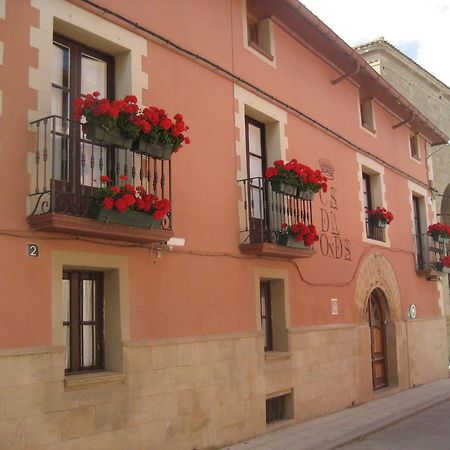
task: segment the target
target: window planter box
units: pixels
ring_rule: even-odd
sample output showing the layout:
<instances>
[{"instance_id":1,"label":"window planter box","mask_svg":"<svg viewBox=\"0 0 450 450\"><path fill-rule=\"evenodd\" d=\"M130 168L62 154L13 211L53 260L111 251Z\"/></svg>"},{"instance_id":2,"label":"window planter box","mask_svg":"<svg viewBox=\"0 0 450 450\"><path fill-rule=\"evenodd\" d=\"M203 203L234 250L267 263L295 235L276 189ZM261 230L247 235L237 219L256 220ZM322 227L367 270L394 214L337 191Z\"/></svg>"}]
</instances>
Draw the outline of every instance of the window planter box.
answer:
<instances>
[{"instance_id":1,"label":"window planter box","mask_svg":"<svg viewBox=\"0 0 450 450\"><path fill-rule=\"evenodd\" d=\"M133 149L136 152L144 155L149 156L155 159L166 160L170 160L171 156L173 152L173 146L168 144L162 144L156 143L150 144L141 139L139 139L134 146Z\"/></svg>"},{"instance_id":2,"label":"window planter box","mask_svg":"<svg viewBox=\"0 0 450 450\"><path fill-rule=\"evenodd\" d=\"M437 242L445 244L449 244L450 242L450 238L444 237L440 235L436 237L438 238L433 238L434 241Z\"/></svg>"},{"instance_id":3,"label":"window planter box","mask_svg":"<svg viewBox=\"0 0 450 450\"><path fill-rule=\"evenodd\" d=\"M309 189L305 190L301 190L299 189L297 194L298 198L305 200L310 200L311 202L314 198L315 194L315 192Z\"/></svg>"},{"instance_id":4,"label":"window planter box","mask_svg":"<svg viewBox=\"0 0 450 450\"><path fill-rule=\"evenodd\" d=\"M272 191L274 192L281 193L287 195L296 197L297 195L297 187L285 184L285 183L279 180L273 180L271 181Z\"/></svg>"},{"instance_id":5,"label":"window planter box","mask_svg":"<svg viewBox=\"0 0 450 450\"><path fill-rule=\"evenodd\" d=\"M278 232L278 237L277 241L279 246L280 245L295 248L310 248L305 245L304 240L300 241L296 240L293 236L287 234L279 233Z\"/></svg>"},{"instance_id":6,"label":"window planter box","mask_svg":"<svg viewBox=\"0 0 450 450\"><path fill-rule=\"evenodd\" d=\"M437 263L436 265L436 269L441 272L444 273L450 273L450 267L447 267L440 263Z\"/></svg>"},{"instance_id":7,"label":"window planter box","mask_svg":"<svg viewBox=\"0 0 450 450\"><path fill-rule=\"evenodd\" d=\"M95 123L91 122L83 123L83 131L85 134L87 139L91 140L95 142L100 142L107 145L109 144L114 145L125 148L131 148L133 141L132 139L124 137L117 128L111 130L107 130Z\"/></svg>"},{"instance_id":8,"label":"window planter box","mask_svg":"<svg viewBox=\"0 0 450 450\"><path fill-rule=\"evenodd\" d=\"M369 219L370 224L375 227L380 228L386 228L386 222L379 220L373 220Z\"/></svg>"},{"instance_id":9,"label":"window planter box","mask_svg":"<svg viewBox=\"0 0 450 450\"><path fill-rule=\"evenodd\" d=\"M150 214L138 211L129 210L123 213L113 209L111 210L106 210L99 205L92 203L88 212L90 217L99 221L107 223L119 224L132 226L146 228L157 229L161 228L161 224L162 220L156 220Z\"/></svg>"}]
</instances>

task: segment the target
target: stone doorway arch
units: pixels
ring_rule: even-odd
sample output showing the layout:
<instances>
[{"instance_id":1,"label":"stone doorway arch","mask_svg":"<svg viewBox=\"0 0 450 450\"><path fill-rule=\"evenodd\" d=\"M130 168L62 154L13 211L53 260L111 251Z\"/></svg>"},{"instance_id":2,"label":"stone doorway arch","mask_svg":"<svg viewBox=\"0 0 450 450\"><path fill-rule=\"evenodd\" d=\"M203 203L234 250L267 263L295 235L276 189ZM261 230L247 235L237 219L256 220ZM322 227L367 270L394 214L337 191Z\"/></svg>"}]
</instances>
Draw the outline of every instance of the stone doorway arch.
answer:
<instances>
[{"instance_id":1,"label":"stone doorway arch","mask_svg":"<svg viewBox=\"0 0 450 450\"><path fill-rule=\"evenodd\" d=\"M388 259L379 253L372 253L362 262L357 279L355 294L354 315L354 319L357 325L367 323L367 305L368 299L372 291L377 288L383 292L389 314L388 321L395 321L402 320L402 315L400 291L395 273L391 264Z\"/></svg>"},{"instance_id":2,"label":"stone doorway arch","mask_svg":"<svg viewBox=\"0 0 450 450\"><path fill-rule=\"evenodd\" d=\"M359 365L359 374L361 386L360 393L362 400L369 400L373 398L374 378L372 363L372 337L369 316L369 302L372 295L376 295L383 309L383 322L385 334L386 382L387 386L398 386L407 383L407 373L400 373L400 367L405 368L407 356L404 346L406 329L402 314L400 290L394 270L388 259L380 253L375 252L367 256L361 264L356 283L354 309L354 318L358 331Z\"/></svg>"}]
</instances>

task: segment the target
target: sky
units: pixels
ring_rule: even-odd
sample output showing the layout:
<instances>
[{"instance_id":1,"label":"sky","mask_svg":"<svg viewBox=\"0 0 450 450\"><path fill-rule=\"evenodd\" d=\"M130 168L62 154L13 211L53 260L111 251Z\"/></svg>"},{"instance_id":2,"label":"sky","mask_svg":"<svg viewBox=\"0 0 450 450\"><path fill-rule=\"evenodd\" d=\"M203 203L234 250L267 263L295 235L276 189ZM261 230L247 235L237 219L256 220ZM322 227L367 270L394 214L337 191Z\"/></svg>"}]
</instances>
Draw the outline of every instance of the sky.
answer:
<instances>
[{"instance_id":1,"label":"sky","mask_svg":"<svg viewBox=\"0 0 450 450\"><path fill-rule=\"evenodd\" d=\"M382 36L386 40L400 50L441 81L450 87L450 0L379 0L374 2L366 0L300 0L309 10L317 16L349 45L354 46L374 40Z\"/></svg>"}]
</instances>

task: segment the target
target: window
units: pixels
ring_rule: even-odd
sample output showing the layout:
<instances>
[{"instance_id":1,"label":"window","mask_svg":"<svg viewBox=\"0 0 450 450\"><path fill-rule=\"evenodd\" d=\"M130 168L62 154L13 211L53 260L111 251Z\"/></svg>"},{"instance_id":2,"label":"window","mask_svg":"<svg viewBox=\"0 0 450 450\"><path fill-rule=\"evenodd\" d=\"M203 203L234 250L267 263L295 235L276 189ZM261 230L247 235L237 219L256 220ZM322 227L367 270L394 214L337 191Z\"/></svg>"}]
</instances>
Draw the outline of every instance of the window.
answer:
<instances>
[{"instance_id":1,"label":"window","mask_svg":"<svg viewBox=\"0 0 450 450\"><path fill-rule=\"evenodd\" d=\"M385 236L384 229L377 227L374 223L369 221L368 215L368 211L374 209L373 194L372 189L374 182L373 178L377 176L362 172L362 176L363 190L362 189L363 199L363 203L365 215L366 234L368 238L380 241L385 241Z\"/></svg>"},{"instance_id":2,"label":"window","mask_svg":"<svg viewBox=\"0 0 450 450\"><path fill-rule=\"evenodd\" d=\"M104 327L103 282L103 273L99 272L69 271L64 271L63 276L63 324L66 340L66 351L65 370L68 374L87 371L104 370Z\"/></svg>"},{"instance_id":3,"label":"window","mask_svg":"<svg viewBox=\"0 0 450 450\"><path fill-rule=\"evenodd\" d=\"M420 201L419 197L412 195L413 210L414 230L416 250L416 265L419 270L424 268L424 259L423 240L424 236L422 236L422 227L420 213L421 210L420 205Z\"/></svg>"},{"instance_id":4,"label":"window","mask_svg":"<svg viewBox=\"0 0 450 450\"><path fill-rule=\"evenodd\" d=\"M271 291L270 282L264 281L266 282L261 282L260 287L261 313L261 325L264 335L264 351L273 351L273 339L272 318L272 314Z\"/></svg>"},{"instance_id":5,"label":"window","mask_svg":"<svg viewBox=\"0 0 450 450\"><path fill-rule=\"evenodd\" d=\"M420 160L420 155L419 151L418 138L417 134L413 134L411 133L409 137L410 155L414 158L418 160Z\"/></svg>"},{"instance_id":6,"label":"window","mask_svg":"<svg viewBox=\"0 0 450 450\"><path fill-rule=\"evenodd\" d=\"M289 393L275 396L271 398L266 399L266 424L276 423L277 422L293 418L293 396L292 392Z\"/></svg>"},{"instance_id":7,"label":"window","mask_svg":"<svg viewBox=\"0 0 450 450\"><path fill-rule=\"evenodd\" d=\"M260 280L260 310L261 326L264 336L264 351L269 352L275 351L284 352L288 350L288 345L286 323L284 297L284 285L282 280Z\"/></svg>"},{"instance_id":8,"label":"window","mask_svg":"<svg viewBox=\"0 0 450 450\"><path fill-rule=\"evenodd\" d=\"M59 35L55 34L53 45L52 98L52 114L68 120L74 120L74 98L96 91L100 92L101 97L114 98L114 58L110 56ZM69 123L57 119L56 124L55 135L57 147L55 153L57 172L57 178L62 182L73 184L73 190L78 191L83 186L95 186L99 184L101 166L99 162L102 158L101 147L89 145L82 145L82 151L74 151L80 148L82 142L81 131L75 127L69 132ZM108 159L104 162L109 167L114 167L113 152L107 152L103 157ZM92 169L91 161L98 161Z\"/></svg>"},{"instance_id":9,"label":"window","mask_svg":"<svg viewBox=\"0 0 450 450\"><path fill-rule=\"evenodd\" d=\"M274 60L272 44L270 19L268 18L261 17L258 10L258 4L253 0L247 0L246 20L247 30L247 40L248 46L252 48L271 61Z\"/></svg>"},{"instance_id":10,"label":"window","mask_svg":"<svg viewBox=\"0 0 450 450\"><path fill-rule=\"evenodd\" d=\"M262 242L265 228L265 206L266 192L264 192L264 182L263 177L266 167L265 130L264 124L246 116L245 120L246 132L246 151L247 169L249 181L248 188L248 196L251 206L249 211L250 239L250 243Z\"/></svg>"},{"instance_id":11,"label":"window","mask_svg":"<svg viewBox=\"0 0 450 450\"><path fill-rule=\"evenodd\" d=\"M361 119L361 123L363 127L367 129L373 133L375 133L375 120L374 116L373 103L372 99L366 99L361 102L360 107Z\"/></svg>"}]
</instances>

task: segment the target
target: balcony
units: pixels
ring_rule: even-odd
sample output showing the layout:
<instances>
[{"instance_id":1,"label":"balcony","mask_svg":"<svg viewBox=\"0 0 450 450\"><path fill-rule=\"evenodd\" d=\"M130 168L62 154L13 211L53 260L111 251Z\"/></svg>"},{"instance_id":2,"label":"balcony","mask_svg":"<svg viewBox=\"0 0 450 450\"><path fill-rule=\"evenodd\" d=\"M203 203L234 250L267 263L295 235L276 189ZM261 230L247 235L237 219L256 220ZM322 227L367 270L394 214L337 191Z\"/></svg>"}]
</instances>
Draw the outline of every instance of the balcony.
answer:
<instances>
[{"instance_id":1,"label":"balcony","mask_svg":"<svg viewBox=\"0 0 450 450\"><path fill-rule=\"evenodd\" d=\"M137 186L143 186L151 193L161 198L171 199L171 162L159 160L138 154L128 148L122 148L87 139L82 130L79 122L71 121L58 116L50 116L30 123L30 140L31 150L34 156L31 171L31 190L28 207L29 215L27 219L30 226L35 230L143 243L167 241L173 234L171 228L172 217L170 212L163 220L160 227L152 229L102 222L90 218L88 213L92 194L100 185L100 177L107 174L114 183L119 184L119 175L128 175L127 183Z\"/></svg>"},{"instance_id":2,"label":"balcony","mask_svg":"<svg viewBox=\"0 0 450 450\"><path fill-rule=\"evenodd\" d=\"M261 177L237 180L241 192L240 213L240 226L241 240L240 249L242 253L252 255L283 258L289 259L310 257L316 252L311 248L297 248L279 245L279 234L281 230L281 224L286 223L290 225L299 222L303 222L307 225L313 224L312 217L311 201L299 199L285 194L272 192L271 183Z\"/></svg>"},{"instance_id":3,"label":"balcony","mask_svg":"<svg viewBox=\"0 0 450 450\"><path fill-rule=\"evenodd\" d=\"M367 216L365 220L366 234L367 238L375 240L382 242L386 242L385 233L385 228L382 228L376 225L376 223L369 221L368 217Z\"/></svg>"},{"instance_id":4,"label":"balcony","mask_svg":"<svg viewBox=\"0 0 450 450\"><path fill-rule=\"evenodd\" d=\"M447 256L448 252L447 245L433 240L432 237L425 233L426 234L418 234L414 235L415 241L416 270L418 276L426 278L428 280L434 281L448 274L444 271L445 269L440 262L443 256Z\"/></svg>"}]
</instances>

